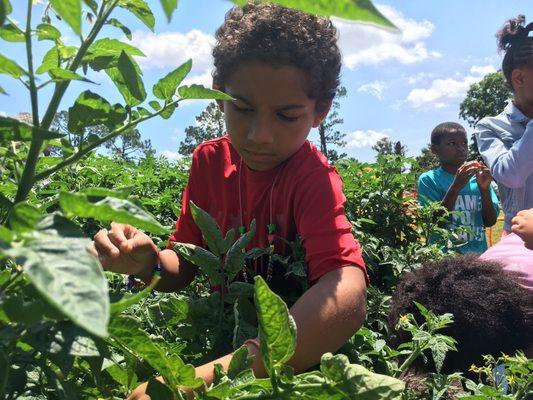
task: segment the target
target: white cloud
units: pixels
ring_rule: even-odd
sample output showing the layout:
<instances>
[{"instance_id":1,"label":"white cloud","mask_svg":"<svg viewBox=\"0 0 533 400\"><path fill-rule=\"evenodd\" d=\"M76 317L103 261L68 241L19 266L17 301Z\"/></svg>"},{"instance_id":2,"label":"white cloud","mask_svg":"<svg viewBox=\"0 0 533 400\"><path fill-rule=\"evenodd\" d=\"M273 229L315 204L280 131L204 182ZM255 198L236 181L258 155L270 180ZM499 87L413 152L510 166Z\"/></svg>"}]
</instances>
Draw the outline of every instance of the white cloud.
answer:
<instances>
[{"instance_id":1,"label":"white cloud","mask_svg":"<svg viewBox=\"0 0 533 400\"><path fill-rule=\"evenodd\" d=\"M374 81L363 85L358 88L358 92L359 92L367 93L379 99L380 101L382 98L383 90L387 87L386 83L382 81Z\"/></svg>"},{"instance_id":2,"label":"white cloud","mask_svg":"<svg viewBox=\"0 0 533 400\"><path fill-rule=\"evenodd\" d=\"M7 113L4 111L0 111L0 116L5 117L7 117Z\"/></svg>"},{"instance_id":3,"label":"white cloud","mask_svg":"<svg viewBox=\"0 0 533 400\"><path fill-rule=\"evenodd\" d=\"M365 131L361 130L357 130L357 131L347 134L346 139L345 139L347 143L346 148L358 148L371 147L375 145L378 141L384 138L390 136L386 133L373 130L367 130Z\"/></svg>"},{"instance_id":4,"label":"white cloud","mask_svg":"<svg viewBox=\"0 0 533 400\"><path fill-rule=\"evenodd\" d=\"M169 160L171 161L175 161L180 160L183 156L176 151L177 152L173 152L168 150L165 150L159 153L165 157Z\"/></svg>"},{"instance_id":5,"label":"white cloud","mask_svg":"<svg viewBox=\"0 0 533 400\"><path fill-rule=\"evenodd\" d=\"M451 78L445 79L437 79L432 82L430 88L417 88L412 90L407 97L405 101L408 105L414 108L422 108L429 107L442 108L447 106L452 101L464 97L469 87L481 79L480 77L467 76L461 79L455 79Z\"/></svg>"},{"instance_id":6,"label":"white cloud","mask_svg":"<svg viewBox=\"0 0 533 400\"><path fill-rule=\"evenodd\" d=\"M476 65L471 67L470 72L475 75L479 75L484 76L490 73L496 72L498 70L492 65L476 66Z\"/></svg>"},{"instance_id":7,"label":"white cloud","mask_svg":"<svg viewBox=\"0 0 533 400\"><path fill-rule=\"evenodd\" d=\"M212 78L211 71L209 70L203 73L188 77L184 80L182 84L184 85L199 84L204 86L208 88L211 88L212 84Z\"/></svg>"},{"instance_id":8,"label":"white cloud","mask_svg":"<svg viewBox=\"0 0 533 400\"><path fill-rule=\"evenodd\" d=\"M410 64L442 56L438 52L428 50L424 41L431 35L435 26L427 20L419 21L409 18L390 6L378 5L377 8L402 31L396 32L362 24L350 24L334 18L334 23L339 31L339 44L343 57L344 64L350 69L354 69L361 65L368 64L373 65L392 60L404 64Z\"/></svg>"},{"instance_id":9,"label":"white cloud","mask_svg":"<svg viewBox=\"0 0 533 400\"><path fill-rule=\"evenodd\" d=\"M420 73L415 74L404 78L407 82L409 85L413 85L423 80L428 80L435 76L434 75L433 73L424 72L420 72Z\"/></svg>"},{"instance_id":10,"label":"white cloud","mask_svg":"<svg viewBox=\"0 0 533 400\"><path fill-rule=\"evenodd\" d=\"M416 88L410 91L407 97L403 102L411 107L416 109L435 108L443 108L451 104L453 101L464 98L471 85L478 82L487 74L498 70L493 64L485 65L473 65L466 76L462 76L456 73L457 78L434 79L428 88ZM413 83L418 81L413 78Z\"/></svg>"},{"instance_id":11,"label":"white cloud","mask_svg":"<svg viewBox=\"0 0 533 400\"><path fill-rule=\"evenodd\" d=\"M147 57L138 57L137 60L142 67L147 69L166 68L171 67L175 68L190 58L193 60L193 71L202 74L207 70L212 69L212 58L211 53L215 40L213 36L196 29L194 29L186 33L172 32L167 32L156 34L151 32L139 31L134 31L131 44L139 48Z\"/></svg>"},{"instance_id":12,"label":"white cloud","mask_svg":"<svg viewBox=\"0 0 533 400\"><path fill-rule=\"evenodd\" d=\"M428 107L443 108L449 105L454 100L464 97L467 91L471 85L479 81L482 77L470 75L460 79L446 78L448 79L437 79L432 82L430 88L417 88L412 90L407 97L405 103L414 108L424 108Z\"/></svg>"}]
</instances>

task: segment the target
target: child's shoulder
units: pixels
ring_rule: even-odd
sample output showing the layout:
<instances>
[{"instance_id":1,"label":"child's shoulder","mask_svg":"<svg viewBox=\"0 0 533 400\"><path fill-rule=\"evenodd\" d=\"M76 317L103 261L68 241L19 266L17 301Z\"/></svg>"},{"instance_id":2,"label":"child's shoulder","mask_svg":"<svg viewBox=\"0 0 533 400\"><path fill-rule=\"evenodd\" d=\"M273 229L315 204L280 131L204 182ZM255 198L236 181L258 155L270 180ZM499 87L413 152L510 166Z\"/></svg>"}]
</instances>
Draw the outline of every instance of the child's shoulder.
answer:
<instances>
[{"instance_id":1,"label":"child's shoulder","mask_svg":"<svg viewBox=\"0 0 533 400\"><path fill-rule=\"evenodd\" d=\"M432 180L432 181L436 179L440 172L440 168L436 168L425 172L420 175L418 181L420 182Z\"/></svg>"},{"instance_id":2,"label":"child's shoulder","mask_svg":"<svg viewBox=\"0 0 533 400\"><path fill-rule=\"evenodd\" d=\"M198 158L205 157L214 156L221 153L229 152L231 151L229 137L227 136L211 139L203 142L196 147L193 153L193 158Z\"/></svg>"}]
</instances>

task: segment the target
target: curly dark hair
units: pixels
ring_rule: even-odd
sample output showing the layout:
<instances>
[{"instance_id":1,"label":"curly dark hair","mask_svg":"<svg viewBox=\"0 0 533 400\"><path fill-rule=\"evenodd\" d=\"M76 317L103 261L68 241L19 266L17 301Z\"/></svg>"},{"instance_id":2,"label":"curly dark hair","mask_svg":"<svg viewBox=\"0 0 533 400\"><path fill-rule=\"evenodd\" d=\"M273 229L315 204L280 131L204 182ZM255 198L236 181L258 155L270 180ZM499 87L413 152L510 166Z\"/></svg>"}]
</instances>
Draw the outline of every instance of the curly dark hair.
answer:
<instances>
[{"instance_id":1,"label":"curly dark hair","mask_svg":"<svg viewBox=\"0 0 533 400\"><path fill-rule=\"evenodd\" d=\"M309 97L317 100L317 108L321 109L334 97L338 86L341 63L341 56L337 44L337 31L329 19L315 16L275 4L263 3L250 3L240 7L234 7L226 14L225 21L215 34L217 42L212 52L215 69L213 75L214 81L222 90L233 72L243 63L257 61L274 66L295 66L305 72L310 79Z\"/></svg>"},{"instance_id":2,"label":"curly dark hair","mask_svg":"<svg viewBox=\"0 0 533 400\"><path fill-rule=\"evenodd\" d=\"M461 125L457 123L453 122L446 122L438 124L431 133L431 144L437 145L441 143L442 138L449 134L453 132L463 132L466 138L466 132L465 128Z\"/></svg>"},{"instance_id":3,"label":"curly dark hair","mask_svg":"<svg viewBox=\"0 0 533 400\"><path fill-rule=\"evenodd\" d=\"M520 15L516 18L508 20L496 35L498 43L499 50L505 52L505 55L502 62L502 70L507 82L508 87L512 90L511 76L513 69L527 64L533 61L533 37L528 36L533 29L533 22L525 26L525 15Z\"/></svg>"},{"instance_id":4,"label":"curly dark hair","mask_svg":"<svg viewBox=\"0 0 533 400\"><path fill-rule=\"evenodd\" d=\"M458 351L451 351L447 353L442 372L447 373L458 371L466 372L471 364L482 364L481 356L487 354L497 357L501 356L501 352L512 354L519 350L525 350L532 341L533 335L532 312L533 296L530 291L522 287L510 276L502 270L502 264L480 260L476 255L462 255L427 263L414 272L406 273L402 278L393 296L389 319L390 326L395 327L401 315L411 313L419 323L423 323L423 318L412 301L420 302L436 314L453 313L455 323L441 332L456 339ZM433 364L423 364L420 359L414 367L426 373L435 368ZM395 340L399 343L410 340L409 332L399 331Z\"/></svg>"}]
</instances>

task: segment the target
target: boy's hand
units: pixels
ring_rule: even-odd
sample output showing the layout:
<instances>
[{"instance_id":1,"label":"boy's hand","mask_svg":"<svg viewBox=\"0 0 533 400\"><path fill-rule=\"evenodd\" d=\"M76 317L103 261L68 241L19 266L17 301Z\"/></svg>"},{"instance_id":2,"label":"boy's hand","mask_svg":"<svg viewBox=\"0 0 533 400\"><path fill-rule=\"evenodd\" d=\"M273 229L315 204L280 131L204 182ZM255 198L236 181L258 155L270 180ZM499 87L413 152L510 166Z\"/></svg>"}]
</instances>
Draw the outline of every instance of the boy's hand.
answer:
<instances>
[{"instance_id":1,"label":"boy's hand","mask_svg":"<svg viewBox=\"0 0 533 400\"><path fill-rule=\"evenodd\" d=\"M157 263L159 250L148 235L130 225L117 223L111 223L111 230L101 229L94 237L94 248L90 248L90 252L98 258L105 269L118 273L138 275L149 274Z\"/></svg>"},{"instance_id":2,"label":"boy's hand","mask_svg":"<svg viewBox=\"0 0 533 400\"><path fill-rule=\"evenodd\" d=\"M460 190L467 184L473 174L474 175L478 170L480 165L478 161L469 161L471 162L466 162L461 165L458 169L453 182L452 185L456 190Z\"/></svg>"},{"instance_id":3,"label":"boy's hand","mask_svg":"<svg viewBox=\"0 0 533 400\"><path fill-rule=\"evenodd\" d=\"M488 190L492 181L492 177L490 171L490 169L484 165L480 165L482 166L478 169L476 176L476 179L478 186L481 190Z\"/></svg>"},{"instance_id":4,"label":"boy's hand","mask_svg":"<svg viewBox=\"0 0 533 400\"><path fill-rule=\"evenodd\" d=\"M521 237L525 244L525 247L533 251L533 208L528 210L523 210L517 213L517 214L512 220L512 231L516 234Z\"/></svg>"}]
</instances>

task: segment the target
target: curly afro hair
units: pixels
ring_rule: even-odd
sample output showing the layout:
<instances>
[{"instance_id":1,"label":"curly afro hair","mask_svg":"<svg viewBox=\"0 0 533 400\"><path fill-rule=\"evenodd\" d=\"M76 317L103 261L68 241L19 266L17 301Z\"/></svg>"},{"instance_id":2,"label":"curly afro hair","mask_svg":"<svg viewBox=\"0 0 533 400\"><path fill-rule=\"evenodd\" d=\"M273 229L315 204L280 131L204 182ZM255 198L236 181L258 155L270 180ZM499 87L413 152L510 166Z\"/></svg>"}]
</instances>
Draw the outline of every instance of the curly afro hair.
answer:
<instances>
[{"instance_id":1,"label":"curly afro hair","mask_svg":"<svg viewBox=\"0 0 533 400\"><path fill-rule=\"evenodd\" d=\"M490 354L496 357L501 356L501 352L512 354L518 350L525 350L532 341L533 336L532 313L533 295L526 289L522 287L503 271L501 264L481 260L473 255L462 255L424 264L421 268L403 276L393 296L391 309L389 315L389 322L392 327L396 326L401 315L411 313L419 323L424 323L423 319L413 301L421 303L436 314L453 313L455 323L441 332L456 339L458 352L452 351L448 352L441 372L467 371L470 365L481 362L481 355ZM423 364L420 359L414 367L426 373L433 369L433 365ZM402 330L397 337L398 343L410 340L410 335Z\"/></svg>"},{"instance_id":2,"label":"curly afro hair","mask_svg":"<svg viewBox=\"0 0 533 400\"><path fill-rule=\"evenodd\" d=\"M502 70L506 79L508 86L512 90L511 76L513 69L527 64L533 61L533 37L529 36L533 29L533 22L525 25L526 20L524 15L520 15L516 18L508 20L496 35L498 43L499 50L505 52L505 55L502 62Z\"/></svg>"},{"instance_id":3,"label":"curly afro hair","mask_svg":"<svg viewBox=\"0 0 533 400\"><path fill-rule=\"evenodd\" d=\"M299 68L306 73L309 79L309 97L317 100L317 110L325 107L334 97L338 86L341 63L341 56L337 44L337 31L329 19L315 16L275 4L261 3L250 3L242 7L234 7L226 14L225 21L215 34L217 42L213 50L214 65L215 69L213 75L214 83L223 89L234 71L244 62L263 62L275 67L282 66L293 66Z\"/></svg>"}]
</instances>

